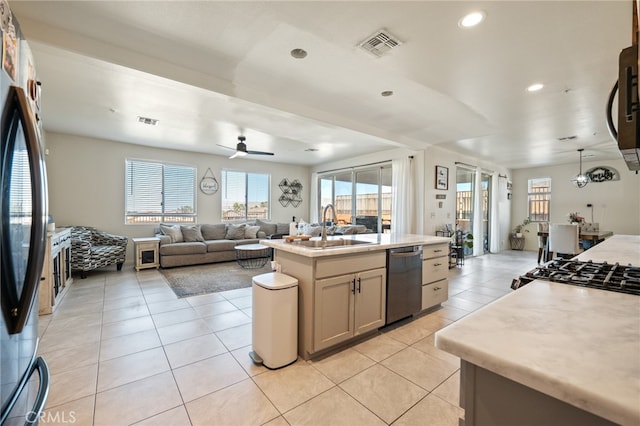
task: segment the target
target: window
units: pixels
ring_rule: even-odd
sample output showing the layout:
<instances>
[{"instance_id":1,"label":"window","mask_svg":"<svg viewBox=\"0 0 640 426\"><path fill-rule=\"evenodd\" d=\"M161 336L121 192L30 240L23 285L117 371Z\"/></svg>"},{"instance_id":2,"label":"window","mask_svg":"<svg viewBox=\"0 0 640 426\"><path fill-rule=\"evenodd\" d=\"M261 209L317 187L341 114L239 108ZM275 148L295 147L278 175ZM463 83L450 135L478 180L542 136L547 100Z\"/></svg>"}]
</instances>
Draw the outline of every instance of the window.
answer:
<instances>
[{"instance_id":1,"label":"window","mask_svg":"<svg viewBox=\"0 0 640 426\"><path fill-rule=\"evenodd\" d=\"M196 219L195 197L196 185L196 167L135 160L126 160L126 175L125 179L126 191L125 224L158 223L162 222L175 223L195 223Z\"/></svg>"},{"instance_id":2,"label":"window","mask_svg":"<svg viewBox=\"0 0 640 426\"><path fill-rule=\"evenodd\" d=\"M528 180L528 214L532 222L548 222L550 217L551 178L536 178Z\"/></svg>"},{"instance_id":3,"label":"window","mask_svg":"<svg viewBox=\"0 0 640 426\"><path fill-rule=\"evenodd\" d=\"M325 174L319 177L318 184L319 189L318 193L320 206L325 206L330 203L335 207L338 225L360 224L365 226L372 232L385 232L390 229L391 209L391 165L387 164L382 166L343 170Z\"/></svg>"},{"instance_id":4,"label":"window","mask_svg":"<svg viewBox=\"0 0 640 426\"><path fill-rule=\"evenodd\" d=\"M270 196L270 175L266 174L250 173L235 171L228 171L222 170L222 220L227 221L257 219L269 219L270 215L270 208L269 204Z\"/></svg>"}]
</instances>

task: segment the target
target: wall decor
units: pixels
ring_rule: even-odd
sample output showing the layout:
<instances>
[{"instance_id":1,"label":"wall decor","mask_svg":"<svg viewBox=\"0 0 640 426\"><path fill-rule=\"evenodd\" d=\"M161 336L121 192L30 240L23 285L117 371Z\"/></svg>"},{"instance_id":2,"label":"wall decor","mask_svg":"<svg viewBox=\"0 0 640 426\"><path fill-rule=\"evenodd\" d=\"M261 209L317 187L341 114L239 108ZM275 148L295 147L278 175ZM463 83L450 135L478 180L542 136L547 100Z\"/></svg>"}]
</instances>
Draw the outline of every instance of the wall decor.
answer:
<instances>
[{"instance_id":1,"label":"wall decor","mask_svg":"<svg viewBox=\"0 0 640 426\"><path fill-rule=\"evenodd\" d=\"M302 202L301 194L303 187L301 183L296 179L291 181L284 177L279 184L279 188L281 189L282 193L278 200L284 208L290 204L296 209Z\"/></svg>"},{"instance_id":2,"label":"wall decor","mask_svg":"<svg viewBox=\"0 0 640 426\"><path fill-rule=\"evenodd\" d=\"M202 192L207 195L212 195L216 193L219 189L219 185L213 174L212 169L208 168L200 182L199 186L201 191Z\"/></svg>"},{"instance_id":3,"label":"wall decor","mask_svg":"<svg viewBox=\"0 0 640 426\"><path fill-rule=\"evenodd\" d=\"M443 166L435 166L436 168L436 174L435 189L446 190L448 189L448 168Z\"/></svg>"},{"instance_id":4,"label":"wall decor","mask_svg":"<svg viewBox=\"0 0 640 426\"><path fill-rule=\"evenodd\" d=\"M616 169L611 167L605 166L598 166L587 170L586 175L590 178L591 182L597 183L598 182L615 181L620 180L620 175Z\"/></svg>"}]
</instances>

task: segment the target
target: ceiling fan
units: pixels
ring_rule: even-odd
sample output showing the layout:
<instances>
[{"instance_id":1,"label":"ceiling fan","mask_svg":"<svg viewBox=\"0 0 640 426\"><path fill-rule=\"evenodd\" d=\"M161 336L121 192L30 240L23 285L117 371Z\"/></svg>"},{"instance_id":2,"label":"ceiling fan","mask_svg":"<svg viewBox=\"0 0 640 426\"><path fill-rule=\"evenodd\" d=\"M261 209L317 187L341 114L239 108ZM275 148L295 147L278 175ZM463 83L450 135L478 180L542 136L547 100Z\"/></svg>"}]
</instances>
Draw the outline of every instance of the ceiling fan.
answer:
<instances>
[{"instance_id":1,"label":"ceiling fan","mask_svg":"<svg viewBox=\"0 0 640 426\"><path fill-rule=\"evenodd\" d=\"M273 157L274 153L262 151L247 150L247 147L245 143L246 138L243 136L239 136L238 139L239 141L235 149L235 153L228 158L232 159L237 157L241 157L245 156L249 154L256 155L269 155ZM234 149L223 145L217 144L219 146L229 149Z\"/></svg>"}]
</instances>

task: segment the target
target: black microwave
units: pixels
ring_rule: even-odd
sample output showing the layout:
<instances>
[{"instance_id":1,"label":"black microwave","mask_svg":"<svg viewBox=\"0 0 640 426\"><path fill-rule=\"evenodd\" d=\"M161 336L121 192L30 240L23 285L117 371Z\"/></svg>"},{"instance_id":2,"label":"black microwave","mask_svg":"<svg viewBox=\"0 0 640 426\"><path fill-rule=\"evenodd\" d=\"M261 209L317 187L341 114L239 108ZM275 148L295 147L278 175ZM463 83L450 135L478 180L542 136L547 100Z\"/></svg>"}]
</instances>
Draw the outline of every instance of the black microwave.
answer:
<instances>
[{"instance_id":1,"label":"black microwave","mask_svg":"<svg viewBox=\"0 0 640 426\"><path fill-rule=\"evenodd\" d=\"M608 126L613 138L617 141L619 149L629 169L636 171L640 170L640 105L638 85L639 56L638 45L634 45L623 49L619 56L619 73L618 80L610 95L607 111ZM617 132L613 125L612 110L616 89L618 89L618 105Z\"/></svg>"}]
</instances>

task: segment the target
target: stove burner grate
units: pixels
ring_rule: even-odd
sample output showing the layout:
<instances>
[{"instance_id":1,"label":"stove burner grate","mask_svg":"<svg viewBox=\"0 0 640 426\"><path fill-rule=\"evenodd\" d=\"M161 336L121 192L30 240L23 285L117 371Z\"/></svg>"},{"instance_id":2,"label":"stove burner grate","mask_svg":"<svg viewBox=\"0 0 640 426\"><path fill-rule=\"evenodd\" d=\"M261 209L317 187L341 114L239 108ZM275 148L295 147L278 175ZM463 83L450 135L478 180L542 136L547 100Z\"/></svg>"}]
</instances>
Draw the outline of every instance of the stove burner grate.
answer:
<instances>
[{"instance_id":1,"label":"stove burner grate","mask_svg":"<svg viewBox=\"0 0 640 426\"><path fill-rule=\"evenodd\" d=\"M534 280L538 279L567 284L637 295L640 295L640 267L628 265L610 264L606 262L598 263L590 261L586 262L557 258L528 272L524 275L512 281L511 288L516 289Z\"/></svg>"}]
</instances>

